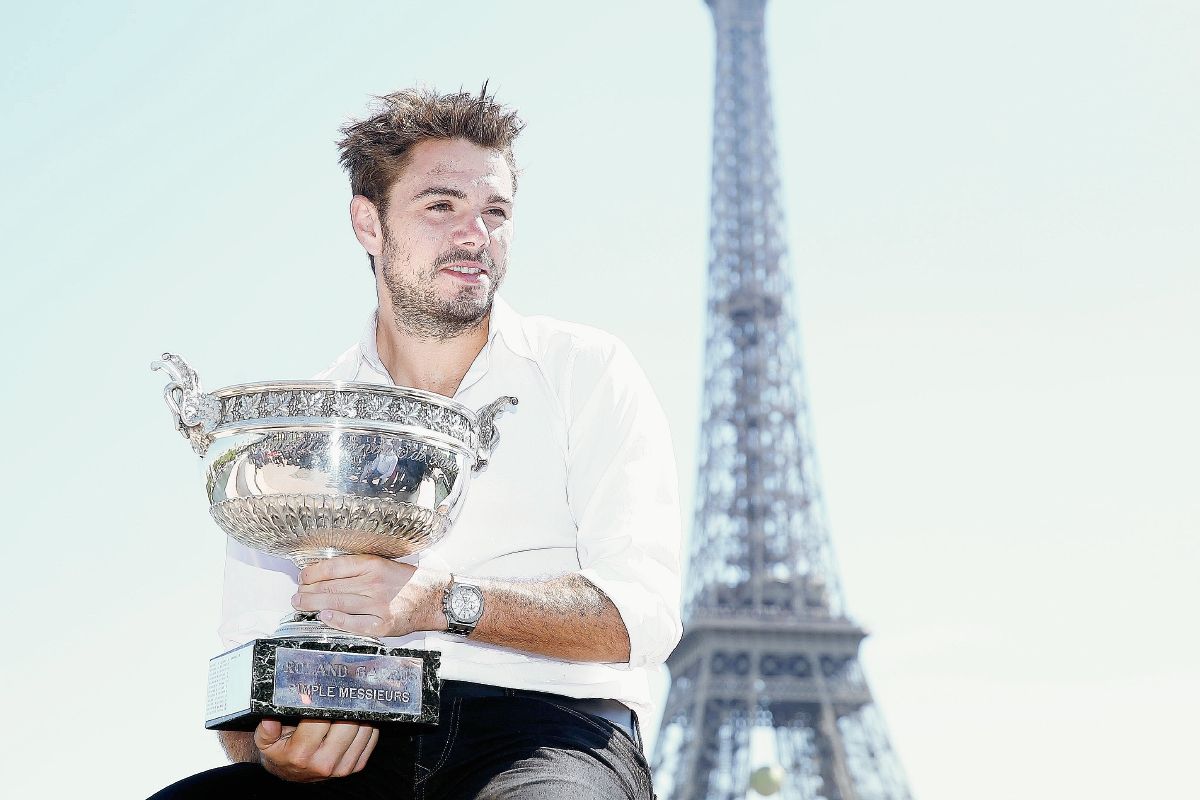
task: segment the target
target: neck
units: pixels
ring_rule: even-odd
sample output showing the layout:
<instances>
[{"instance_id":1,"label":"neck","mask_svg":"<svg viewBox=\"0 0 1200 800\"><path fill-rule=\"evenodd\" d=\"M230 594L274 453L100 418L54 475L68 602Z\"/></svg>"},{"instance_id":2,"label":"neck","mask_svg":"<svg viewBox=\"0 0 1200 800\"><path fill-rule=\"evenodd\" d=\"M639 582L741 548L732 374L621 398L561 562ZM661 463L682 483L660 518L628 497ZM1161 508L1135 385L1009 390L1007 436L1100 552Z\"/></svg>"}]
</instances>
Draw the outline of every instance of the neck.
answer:
<instances>
[{"instance_id":1,"label":"neck","mask_svg":"<svg viewBox=\"0 0 1200 800\"><path fill-rule=\"evenodd\" d=\"M376 338L380 360L396 385L430 391L450 398L454 395L471 365L487 342L491 311L476 325L451 338L445 339L420 338L398 328L389 304L381 303L379 308Z\"/></svg>"}]
</instances>

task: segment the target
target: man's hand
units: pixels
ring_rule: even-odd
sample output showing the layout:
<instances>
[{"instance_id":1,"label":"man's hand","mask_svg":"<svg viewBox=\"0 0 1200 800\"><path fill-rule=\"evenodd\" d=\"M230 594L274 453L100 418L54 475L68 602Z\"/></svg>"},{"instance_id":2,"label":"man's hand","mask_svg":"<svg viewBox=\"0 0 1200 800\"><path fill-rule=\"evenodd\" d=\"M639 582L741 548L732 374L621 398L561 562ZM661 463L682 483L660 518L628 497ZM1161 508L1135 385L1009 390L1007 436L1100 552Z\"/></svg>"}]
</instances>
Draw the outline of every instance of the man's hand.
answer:
<instances>
[{"instance_id":1,"label":"man's hand","mask_svg":"<svg viewBox=\"0 0 1200 800\"><path fill-rule=\"evenodd\" d=\"M292 605L300 611L320 611L320 619L330 626L349 632L378 637L396 637L423 630L446 630L446 620L441 607L442 595L450 580L449 574L412 566L371 555L348 555L321 561L307 567L301 572L298 593L292 597Z\"/></svg>"},{"instance_id":2,"label":"man's hand","mask_svg":"<svg viewBox=\"0 0 1200 800\"><path fill-rule=\"evenodd\" d=\"M310 782L349 775L363 769L379 738L378 728L351 722L331 722L320 720L302 720L298 726L284 726L278 720L263 719L254 733L253 742L261 754L261 764L271 773L286 780L298 782Z\"/></svg>"}]
</instances>

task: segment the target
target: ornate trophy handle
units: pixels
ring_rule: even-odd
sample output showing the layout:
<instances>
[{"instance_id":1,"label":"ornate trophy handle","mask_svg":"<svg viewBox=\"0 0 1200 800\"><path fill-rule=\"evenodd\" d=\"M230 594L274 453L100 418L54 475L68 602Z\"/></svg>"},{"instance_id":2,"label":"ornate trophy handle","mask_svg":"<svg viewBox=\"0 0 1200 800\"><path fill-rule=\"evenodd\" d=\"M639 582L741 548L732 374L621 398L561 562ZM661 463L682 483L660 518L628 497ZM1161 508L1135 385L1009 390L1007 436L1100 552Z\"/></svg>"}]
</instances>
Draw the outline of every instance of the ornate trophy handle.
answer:
<instances>
[{"instance_id":1,"label":"ornate trophy handle","mask_svg":"<svg viewBox=\"0 0 1200 800\"><path fill-rule=\"evenodd\" d=\"M189 439L195 452L203 457L212 441L211 433L221 421L221 403L214 395L204 393L199 376L182 357L171 353L163 353L162 360L151 363L152 370L166 371L172 380L164 389L164 399L173 416L176 429L185 437Z\"/></svg>"},{"instance_id":2,"label":"ornate trophy handle","mask_svg":"<svg viewBox=\"0 0 1200 800\"><path fill-rule=\"evenodd\" d=\"M496 417L510 405L514 406L518 405L518 398L510 396L502 396L480 409L476 413L479 425L478 433L479 443L474 471L480 471L486 466L500 437L500 432L495 423Z\"/></svg>"}]
</instances>

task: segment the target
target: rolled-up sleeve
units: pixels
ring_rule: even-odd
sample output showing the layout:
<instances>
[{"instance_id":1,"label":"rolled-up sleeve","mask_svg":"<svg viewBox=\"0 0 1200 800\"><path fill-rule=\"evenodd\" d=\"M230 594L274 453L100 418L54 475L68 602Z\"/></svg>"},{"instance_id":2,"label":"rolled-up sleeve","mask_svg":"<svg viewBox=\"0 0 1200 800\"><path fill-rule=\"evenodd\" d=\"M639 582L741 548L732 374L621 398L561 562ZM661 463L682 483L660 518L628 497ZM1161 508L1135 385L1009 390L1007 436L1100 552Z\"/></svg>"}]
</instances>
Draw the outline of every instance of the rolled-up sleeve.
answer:
<instances>
[{"instance_id":1,"label":"rolled-up sleeve","mask_svg":"<svg viewBox=\"0 0 1200 800\"><path fill-rule=\"evenodd\" d=\"M625 345L616 343L604 359L577 358L571 378L573 405L568 433L568 499L578 530L579 572L609 597L627 627L630 643L630 661L623 668L654 667L664 662L681 637L680 607L681 591L680 551L682 530L676 465L667 419L641 368Z\"/></svg>"}]
</instances>

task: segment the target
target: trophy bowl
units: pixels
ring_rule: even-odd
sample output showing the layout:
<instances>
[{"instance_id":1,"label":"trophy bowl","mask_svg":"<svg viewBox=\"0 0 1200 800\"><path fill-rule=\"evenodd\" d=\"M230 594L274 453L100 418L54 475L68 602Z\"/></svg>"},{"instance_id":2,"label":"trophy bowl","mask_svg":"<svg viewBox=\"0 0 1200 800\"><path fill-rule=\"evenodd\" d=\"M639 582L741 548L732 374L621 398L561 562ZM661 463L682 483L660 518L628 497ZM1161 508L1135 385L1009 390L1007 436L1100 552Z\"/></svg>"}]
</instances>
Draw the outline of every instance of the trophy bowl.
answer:
<instances>
[{"instance_id":1,"label":"trophy bowl","mask_svg":"<svg viewBox=\"0 0 1200 800\"><path fill-rule=\"evenodd\" d=\"M400 558L429 547L443 536L464 499L471 474L484 467L499 437L494 417L517 398L502 397L476 412L449 398L425 391L382 385L333 381L299 381L240 384L205 394L194 370L179 356L167 353L151 367L167 371L172 379L163 392L177 426L203 460L212 519L235 540L262 552L291 559L299 568L329 557L354 553Z\"/></svg>"},{"instance_id":2,"label":"trophy bowl","mask_svg":"<svg viewBox=\"0 0 1200 800\"><path fill-rule=\"evenodd\" d=\"M299 381L240 384L206 394L195 371L180 356L166 352L151 368L170 374L163 394L176 426L203 461L211 516L230 537L255 550L289 559L300 568L323 559L354 553L399 558L424 550L442 538L463 503L472 474L485 467L500 436L494 418L518 399L502 396L478 411L431 392L385 385L334 381ZM381 640L333 629L308 611L287 615L270 639L258 639L210 661L208 728L243 729L264 716L436 723L438 654L385 647ZM311 682L314 675L333 683Z\"/></svg>"}]
</instances>

